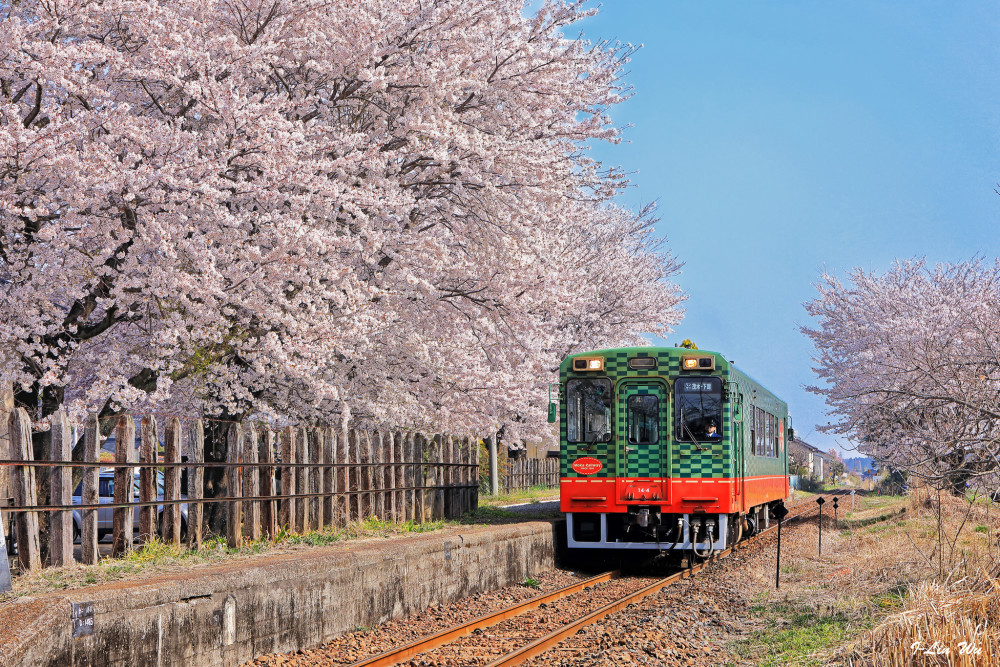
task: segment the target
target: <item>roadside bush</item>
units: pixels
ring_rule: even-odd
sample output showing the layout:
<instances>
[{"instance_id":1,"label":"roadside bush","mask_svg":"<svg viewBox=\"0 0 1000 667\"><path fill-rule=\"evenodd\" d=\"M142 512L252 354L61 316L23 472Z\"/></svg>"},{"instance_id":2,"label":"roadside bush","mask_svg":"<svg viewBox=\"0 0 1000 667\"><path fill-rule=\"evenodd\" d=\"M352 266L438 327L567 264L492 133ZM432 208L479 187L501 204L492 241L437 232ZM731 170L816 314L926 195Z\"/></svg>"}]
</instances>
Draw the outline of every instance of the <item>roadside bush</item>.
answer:
<instances>
[{"instance_id":1,"label":"roadside bush","mask_svg":"<svg viewBox=\"0 0 1000 667\"><path fill-rule=\"evenodd\" d=\"M824 490L821 482L814 477L800 477L799 486L800 490L811 493L818 493Z\"/></svg>"}]
</instances>

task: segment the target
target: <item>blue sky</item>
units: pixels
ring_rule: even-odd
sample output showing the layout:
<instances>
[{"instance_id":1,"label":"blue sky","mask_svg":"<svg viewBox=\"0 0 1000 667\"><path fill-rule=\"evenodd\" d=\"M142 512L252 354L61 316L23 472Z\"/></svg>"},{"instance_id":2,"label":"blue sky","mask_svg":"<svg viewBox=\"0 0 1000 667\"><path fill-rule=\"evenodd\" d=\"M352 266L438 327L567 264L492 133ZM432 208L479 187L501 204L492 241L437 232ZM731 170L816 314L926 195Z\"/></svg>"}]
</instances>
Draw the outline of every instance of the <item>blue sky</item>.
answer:
<instances>
[{"instance_id":1,"label":"blue sky","mask_svg":"<svg viewBox=\"0 0 1000 667\"><path fill-rule=\"evenodd\" d=\"M629 124L623 145L593 145L594 156L633 172L632 187L619 199L634 208L652 200L658 203L659 228L685 266L678 280L689 296L686 318L668 344L690 337L703 349L720 351L788 402L799 436L825 449L839 442L815 429L827 421L824 402L803 388L816 381L810 367L811 345L797 329L810 321L801 304L815 294L814 284L824 269L842 276L851 266L884 271L895 258L923 256L932 262L1000 256L1000 196L995 192L1000 175L1000 9L988 2L664 2L649 0L613 0L577 26L590 41L607 39L644 45L629 63L626 79L635 95L611 114L617 125Z\"/></svg>"}]
</instances>

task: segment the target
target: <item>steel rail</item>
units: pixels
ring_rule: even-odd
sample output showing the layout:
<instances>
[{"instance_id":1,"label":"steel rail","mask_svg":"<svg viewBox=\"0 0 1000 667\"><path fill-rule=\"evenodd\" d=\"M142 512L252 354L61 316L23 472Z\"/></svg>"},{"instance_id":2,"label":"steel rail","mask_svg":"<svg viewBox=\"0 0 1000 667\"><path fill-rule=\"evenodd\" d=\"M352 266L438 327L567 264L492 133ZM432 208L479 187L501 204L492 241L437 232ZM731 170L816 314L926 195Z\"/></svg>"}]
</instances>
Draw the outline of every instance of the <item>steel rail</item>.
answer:
<instances>
[{"instance_id":1,"label":"steel rail","mask_svg":"<svg viewBox=\"0 0 1000 667\"><path fill-rule=\"evenodd\" d=\"M478 629L493 626L503 621L523 614L543 604L575 593L592 586L620 576L619 571L607 572L524 602L477 618L470 621L372 657L353 663L347 667L386 667L397 664L419 654L445 645ZM710 563L727 556L733 551L748 546L777 528L776 524L699 564L658 581L601 608L491 663L486 667L497 667L517 664L541 653L581 628L661 589L683 579L691 577ZM804 512L786 517L783 521L790 521L817 511L810 501L804 501L798 508L803 505L809 507Z\"/></svg>"},{"instance_id":2,"label":"steel rail","mask_svg":"<svg viewBox=\"0 0 1000 667\"><path fill-rule=\"evenodd\" d=\"M573 621L562 627L509 653L490 663L485 667L509 667L539 655L581 629L650 595L681 580L692 577L714 561L726 557L735 551L750 545L777 528L777 525L768 528L699 564L653 583L597 610ZM786 518L783 521L795 520L819 509L810 508L800 513Z\"/></svg>"},{"instance_id":3,"label":"steel rail","mask_svg":"<svg viewBox=\"0 0 1000 667\"><path fill-rule=\"evenodd\" d=\"M470 621L372 657L354 663L348 667L385 667L393 665L419 654L444 645L458 638L472 633L477 629L491 626L536 608L542 604L556 600L592 586L620 577L620 571L609 571L523 602L479 617Z\"/></svg>"}]
</instances>

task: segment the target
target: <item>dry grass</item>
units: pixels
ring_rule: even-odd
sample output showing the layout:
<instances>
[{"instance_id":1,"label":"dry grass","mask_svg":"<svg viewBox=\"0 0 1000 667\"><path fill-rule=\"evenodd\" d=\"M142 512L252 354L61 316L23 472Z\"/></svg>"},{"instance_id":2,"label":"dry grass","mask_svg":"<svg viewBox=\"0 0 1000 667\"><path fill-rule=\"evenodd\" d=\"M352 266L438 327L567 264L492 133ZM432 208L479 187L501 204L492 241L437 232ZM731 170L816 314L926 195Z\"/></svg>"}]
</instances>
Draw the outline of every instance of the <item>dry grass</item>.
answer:
<instances>
[{"instance_id":1,"label":"dry grass","mask_svg":"<svg viewBox=\"0 0 1000 667\"><path fill-rule=\"evenodd\" d=\"M978 499L964 499L925 488L913 489L908 499L906 520L897 522L897 529L881 530L880 544L866 544L866 549L873 549L872 557L890 559L881 568L884 578L895 566L899 567L898 579L905 580L901 609L881 619L877 625L839 652L837 663L881 667L911 665L1000 665L1000 586L995 578L1000 550L1000 513L994 504ZM861 558L868 561L872 558L866 553Z\"/></svg>"},{"instance_id":2,"label":"dry grass","mask_svg":"<svg viewBox=\"0 0 1000 667\"><path fill-rule=\"evenodd\" d=\"M760 627L755 630L755 645L767 646L770 653L753 664L842 665L986 665L997 664L1000 591L995 585L983 586L998 560L997 534L1000 529L1000 512L996 506L949 497L918 491L908 498L858 497L857 511L835 528L831 516L825 516L822 554L818 553L819 529L816 521L788 529L782 536L781 587L776 592L774 558L760 559L739 585L753 592ZM914 656L910 646L920 638L933 638L950 651L952 663L944 656ZM854 523L855 518L887 515L905 505L907 513L868 525ZM981 647L981 653L959 656L962 647ZM943 512L939 531L938 502Z\"/></svg>"},{"instance_id":3,"label":"dry grass","mask_svg":"<svg viewBox=\"0 0 1000 667\"><path fill-rule=\"evenodd\" d=\"M844 657L850 664L877 667L900 667L914 665L946 665L958 667L1000 665L1000 582L989 580L985 586L971 586L964 589L933 582L922 582L911 587L905 611L895 614L855 642Z\"/></svg>"}]
</instances>

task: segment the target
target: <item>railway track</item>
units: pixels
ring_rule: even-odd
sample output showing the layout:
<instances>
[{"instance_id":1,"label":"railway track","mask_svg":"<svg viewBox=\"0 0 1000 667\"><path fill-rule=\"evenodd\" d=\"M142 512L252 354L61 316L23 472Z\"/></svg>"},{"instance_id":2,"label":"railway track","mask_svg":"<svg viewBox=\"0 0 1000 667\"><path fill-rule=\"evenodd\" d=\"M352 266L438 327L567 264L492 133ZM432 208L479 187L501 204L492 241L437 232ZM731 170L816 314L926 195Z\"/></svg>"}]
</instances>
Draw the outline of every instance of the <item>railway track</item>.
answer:
<instances>
[{"instance_id":1,"label":"railway track","mask_svg":"<svg viewBox=\"0 0 1000 667\"><path fill-rule=\"evenodd\" d=\"M354 663L349 667L381 667L400 664L417 657L411 664L424 665L484 665L488 667L505 667L519 664L548 650L586 626L596 622L677 582L694 576L712 562L757 543L778 528L774 525L730 549L723 551L702 562L660 579L649 577L621 577L618 571L606 572L549 593L480 617L375 656ZM794 505L784 522L788 523L818 514L818 506L811 500ZM833 492L825 495L840 495L844 492Z\"/></svg>"}]
</instances>

